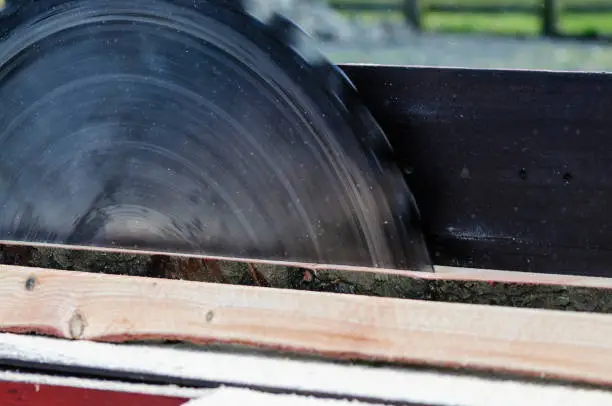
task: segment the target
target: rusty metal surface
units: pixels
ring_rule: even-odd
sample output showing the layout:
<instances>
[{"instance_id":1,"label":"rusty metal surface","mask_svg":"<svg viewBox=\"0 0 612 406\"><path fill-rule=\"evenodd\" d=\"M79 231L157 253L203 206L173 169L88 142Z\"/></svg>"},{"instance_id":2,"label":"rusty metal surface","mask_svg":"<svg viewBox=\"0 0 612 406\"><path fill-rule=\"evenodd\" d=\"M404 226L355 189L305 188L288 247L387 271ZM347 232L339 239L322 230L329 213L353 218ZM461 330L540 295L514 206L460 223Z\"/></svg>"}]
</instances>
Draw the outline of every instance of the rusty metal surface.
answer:
<instances>
[{"instance_id":1,"label":"rusty metal surface","mask_svg":"<svg viewBox=\"0 0 612 406\"><path fill-rule=\"evenodd\" d=\"M391 140L422 213L426 238L435 264L538 272L612 276L612 213L609 208L612 198L612 75L600 73L474 70L449 68L361 66L345 65L344 69Z\"/></svg>"}]
</instances>

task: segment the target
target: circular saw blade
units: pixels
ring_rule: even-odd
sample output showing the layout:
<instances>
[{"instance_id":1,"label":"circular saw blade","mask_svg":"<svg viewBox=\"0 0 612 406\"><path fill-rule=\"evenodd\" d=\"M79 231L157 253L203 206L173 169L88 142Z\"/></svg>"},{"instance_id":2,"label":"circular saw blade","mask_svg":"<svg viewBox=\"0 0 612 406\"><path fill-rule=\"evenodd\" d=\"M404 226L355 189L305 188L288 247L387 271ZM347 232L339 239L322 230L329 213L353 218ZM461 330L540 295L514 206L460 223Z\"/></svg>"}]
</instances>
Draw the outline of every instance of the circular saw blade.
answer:
<instances>
[{"instance_id":1,"label":"circular saw blade","mask_svg":"<svg viewBox=\"0 0 612 406\"><path fill-rule=\"evenodd\" d=\"M0 45L0 239L7 240L161 251L196 255L403 269L432 270L419 223L419 213L401 173L388 159L390 148L382 131L358 99L355 89L336 67L326 61L298 28L278 15L254 18L247 7L226 1L134 0L23 1L2 21L4 37Z\"/></svg>"}]
</instances>

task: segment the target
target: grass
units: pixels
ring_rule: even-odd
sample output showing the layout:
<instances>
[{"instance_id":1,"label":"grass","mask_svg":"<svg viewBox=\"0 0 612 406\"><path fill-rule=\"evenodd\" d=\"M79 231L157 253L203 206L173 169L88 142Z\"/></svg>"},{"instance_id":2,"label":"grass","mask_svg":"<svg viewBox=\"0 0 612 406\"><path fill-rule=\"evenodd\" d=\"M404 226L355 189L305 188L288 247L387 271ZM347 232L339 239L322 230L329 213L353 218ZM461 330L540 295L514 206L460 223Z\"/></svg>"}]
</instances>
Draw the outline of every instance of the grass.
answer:
<instances>
[{"instance_id":1,"label":"grass","mask_svg":"<svg viewBox=\"0 0 612 406\"><path fill-rule=\"evenodd\" d=\"M539 35L541 31L541 22L538 14L505 13L491 14L457 13L425 12L423 19L423 28L428 31L489 33L532 36ZM612 13L606 14L574 14L562 13L559 22L559 27L562 33L573 35L612 34ZM536 0L425 0L425 3L479 5L512 4L539 5L542 1ZM403 19L399 11L387 10L389 11L359 13L360 17L373 22L383 19L399 21ZM561 5L581 4L598 5L611 5L611 0L562 0ZM355 0L333 0L334 3L353 2ZM384 0L385 4L400 2L392 0ZM373 3L375 1L359 0L364 3Z\"/></svg>"},{"instance_id":2,"label":"grass","mask_svg":"<svg viewBox=\"0 0 612 406\"><path fill-rule=\"evenodd\" d=\"M537 15L529 14L518 14L512 13L496 15L486 14L452 13L428 13L424 19L424 28L427 30L447 32L476 32L521 35L539 35L541 31L541 22ZM612 34L612 13L608 14L565 14L560 17L559 26L562 33L573 35L590 35L595 33L608 35Z\"/></svg>"},{"instance_id":3,"label":"grass","mask_svg":"<svg viewBox=\"0 0 612 406\"><path fill-rule=\"evenodd\" d=\"M560 21L560 27L562 31L571 34L579 35L582 34L589 34L593 32L607 35L612 34L612 13L608 14L593 14L571 15L564 15Z\"/></svg>"},{"instance_id":4,"label":"grass","mask_svg":"<svg viewBox=\"0 0 612 406\"><path fill-rule=\"evenodd\" d=\"M375 63L404 65L455 66L474 68L511 69L556 69L578 71L612 72L612 47L604 42L585 43L570 41L515 41L511 38L517 35L535 39L541 32L541 23L537 14L519 13L480 14L460 13L430 13L424 15L424 28L429 31L464 32L509 34L505 39L503 34L496 38L461 36L450 38L437 36L412 36L407 44L394 43L385 47L364 45L360 47L340 48L331 45L324 51L337 63ZM561 13L559 24L562 33L580 35L598 33L612 35L612 14L575 14ZM386 20L403 21L403 16L397 11L383 12L359 12L359 16L365 23ZM457 0L425 0L439 3L444 1L465 4L536 3L532 0ZM594 4L595 0L569 0L575 4ZM612 0L606 0L606 4L611 5Z\"/></svg>"},{"instance_id":5,"label":"grass","mask_svg":"<svg viewBox=\"0 0 612 406\"><path fill-rule=\"evenodd\" d=\"M542 0L421 0L422 4L429 4L452 5L460 4L467 5L495 5L499 4L510 5L538 5L542 4ZM559 0L560 5L581 5L585 4L594 5L609 5L611 0ZM332 0L330 1L337 4L344 3L359 3L370 4L374 3L395 4L400 4L402 0Z\"/></svg>"},{"instance_id":6,"label":"grass","mask_svg":"<svg viewBox=\"0 0 612 406\"><path fill-rule=\"evenodd\" d=\"M506 14L502 15L480 14L458 13L428 13L424 19L424 28L429 31L452 32L481 32L502 34L525 35L538 35L540 31L540 22L536 15L522 14Z\"/></svg>"}]
</instances>

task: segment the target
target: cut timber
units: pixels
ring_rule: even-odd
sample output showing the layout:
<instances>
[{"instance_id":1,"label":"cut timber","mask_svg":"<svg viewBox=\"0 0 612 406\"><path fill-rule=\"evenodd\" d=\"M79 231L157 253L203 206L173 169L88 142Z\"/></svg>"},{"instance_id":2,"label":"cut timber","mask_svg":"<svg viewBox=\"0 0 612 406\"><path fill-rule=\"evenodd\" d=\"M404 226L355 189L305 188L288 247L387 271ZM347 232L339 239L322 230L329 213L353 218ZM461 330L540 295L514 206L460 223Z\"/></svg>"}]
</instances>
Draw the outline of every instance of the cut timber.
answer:
<instances>
[{"instance_id":1,"label":"cut timber","mask_svg":"<svg viewBox=\"0 0 612 406\"><path fill-rule=\"evenodd\" d=\"M612 278L602 277L594 277L575 275L544 274L528 272L505 271L497 270L456 267L436 266L435 273L412 272L407 275L414 277L431 280L447 280L484 282L507 283L567 286L603 289L612 289Z\"/></svg>"},{"instance_id":2,"label":"cut timber","mask_svg":"<svg viewBox=\"0 0 612 406\"><path fill-rule=\"evenodd\" d=\"M243 258L227 257L201 256L171 252L168 256L179 258L197 258L205 260L268 265L284 267L292 267L324 271L331 271L362 272L383 275L393 275L432 280L463 281L506 283L567 286L602 289L612 289L612 278L574 274L562 274L514 271L444 266L434 266L434 272L428 272L354 266L347 266L286 261L264 260L252 260ZM56 244L30 243L0 240L0 244L15 247L43 249L56 249L60 250L98 253L102 255L109 254L155 256L160 252L141 250L130 250L118 248L102 248Z\"/></svg>"},{"instance_id":3,"label":"cut timber","mask_svg":"<svg viewBox=\"0 0 612 406\"><path fill-rule=\"evenodd\" d=\"M607 315L391 299L200 283L3 266L0 270L0 330L7 332L38 332L65 338L105 341L124 341L132 339L177 339L194 342L223 342L270 348L281 348L333 357L400 362L424 365L460 367L507 372L599 384L612 385L612 316Z\"/></svg>"}]
</instances>

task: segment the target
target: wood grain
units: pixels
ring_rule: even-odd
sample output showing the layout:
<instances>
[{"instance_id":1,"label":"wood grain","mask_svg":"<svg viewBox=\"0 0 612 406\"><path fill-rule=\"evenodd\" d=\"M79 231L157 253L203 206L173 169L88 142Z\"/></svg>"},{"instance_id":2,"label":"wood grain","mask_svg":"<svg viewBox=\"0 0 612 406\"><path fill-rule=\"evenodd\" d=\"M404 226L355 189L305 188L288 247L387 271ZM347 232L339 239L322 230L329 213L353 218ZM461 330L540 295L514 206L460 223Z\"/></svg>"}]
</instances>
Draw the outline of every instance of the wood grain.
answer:
<instances>
[{"instance_id":1,"label":"wood grain","mask_svg":"<svg viewBox=\"0 0 612 406\"><path fill-rule=\"evenodd\" d=\"M475 368L612 385L612 316L607 315L404 300L225 285L2 266L0 270L0 330L7 332L38 332L66 338L106 341L122 341L130 339L179 339L194 342L214 342L237 343L270 348L283 348L335 357L383 360L416 364Z\"/></svg>"},{"instance_id":2,"label":"wood grain","mask_svg":"<svg viewBox=\"0 0 612 406\"><path fill-rule=\"evenodd\" d=\"M602 289L612 289L612 278L602 277L594 277L575 275L546 274L540 273L508 271L455 267L437 266L434 273L411 272L410 276L418 278L433 280L446 280L484 282L509 283L539 285L551 285L580 287Z\"/></svg>"}]
</instances>

